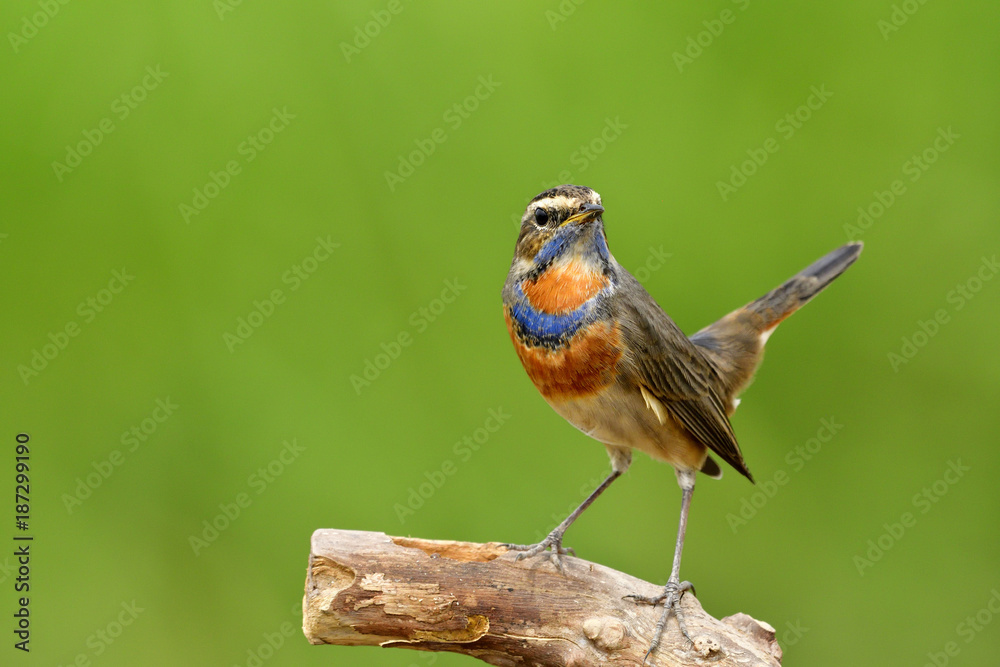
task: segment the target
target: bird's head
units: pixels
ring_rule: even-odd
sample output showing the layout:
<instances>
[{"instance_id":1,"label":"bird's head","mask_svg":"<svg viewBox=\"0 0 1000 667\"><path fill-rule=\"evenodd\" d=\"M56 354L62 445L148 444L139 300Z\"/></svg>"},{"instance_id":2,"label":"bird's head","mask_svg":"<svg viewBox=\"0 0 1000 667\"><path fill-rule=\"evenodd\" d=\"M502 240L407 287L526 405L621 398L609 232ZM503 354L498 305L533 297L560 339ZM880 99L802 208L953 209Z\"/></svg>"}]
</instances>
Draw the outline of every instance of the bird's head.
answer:
<instances>
[{"instance_id":1,"label":"bird's head","mask_svg":"<svg viewBox=\"0 0 1000 667\"><path fill-rule=\"evenodd\" d=\"M604 211L599 193L589 188L573 185L561 185L543 192L532 199L524 213L515 250L514 264L523 271L530 273L542 272L554 263L570 260L581 262L594 270L605 271L608 267L610 259L602 218Z\"/></svg>"}]
</instances>

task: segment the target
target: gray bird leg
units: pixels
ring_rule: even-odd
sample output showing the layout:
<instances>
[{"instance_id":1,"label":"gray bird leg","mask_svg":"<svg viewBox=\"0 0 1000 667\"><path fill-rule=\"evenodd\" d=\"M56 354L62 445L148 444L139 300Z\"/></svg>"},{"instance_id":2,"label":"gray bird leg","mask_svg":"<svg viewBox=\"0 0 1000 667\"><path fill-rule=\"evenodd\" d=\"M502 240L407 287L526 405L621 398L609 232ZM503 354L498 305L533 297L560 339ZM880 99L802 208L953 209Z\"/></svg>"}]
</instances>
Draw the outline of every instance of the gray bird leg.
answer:
<instances>
[{"instance_id":1,"label":"gray bird leg","mask_svg":"<svg viewBox=\"0 0 1000 667\"><path fill-rule=\"evenodd\" d=\"M610 485L614 481L626 471L631 462L631 450L627 448L607 447L612 463L613 471L584 501L543 540L539 544L527 545L503 544L507 549L522 552L517 555L516 560L532 557L548 549L550 558L557 567L561 569L560 555L575 555L572 549L562 547L563 535L569 527Z\"/></svg>"},{"instance_id":2,"label":"gray bird leg","mask_svg":"<svg viewBox=\"0 0 1000 667\"><path fill-rule=\"evenodd\" d=\"M680 566L691 500L695 484L695 471L686 471L676 470L678 482L682 490L682 503L673 563L670 576L662 594L652 597L633 595L625 596L639 603L654 605L663 602L664 610L655 628L652 641L644 658L644 662L658 647L668 619L671 614L676 616L680 630L686 639L691 640L684 621L683 612L679 602L687 590L695 591L693 585L687 581L681 582L679 578Z\"/></svg>"}]
</instances>

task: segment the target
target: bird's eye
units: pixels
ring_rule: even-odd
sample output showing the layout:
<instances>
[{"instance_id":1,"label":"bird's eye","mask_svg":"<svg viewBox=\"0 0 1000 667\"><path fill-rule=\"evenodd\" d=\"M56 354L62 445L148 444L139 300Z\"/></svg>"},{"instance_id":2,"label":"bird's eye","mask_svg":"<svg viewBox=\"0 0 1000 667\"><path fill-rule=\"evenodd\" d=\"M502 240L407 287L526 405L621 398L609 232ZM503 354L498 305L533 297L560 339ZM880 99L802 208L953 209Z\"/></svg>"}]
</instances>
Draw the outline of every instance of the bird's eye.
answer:
<instances>
[{"instance_id":1,"label":"bird's eye","mask_svg":"<svg viewBox=\"0 0 1000 667\"><path fill-rule=\"evenodd\" d=\"M544 208L535 208L534 215L536 224L540 226L545 226L549 221L549 215L548 211Z\"/></svg>"}]
</instances>

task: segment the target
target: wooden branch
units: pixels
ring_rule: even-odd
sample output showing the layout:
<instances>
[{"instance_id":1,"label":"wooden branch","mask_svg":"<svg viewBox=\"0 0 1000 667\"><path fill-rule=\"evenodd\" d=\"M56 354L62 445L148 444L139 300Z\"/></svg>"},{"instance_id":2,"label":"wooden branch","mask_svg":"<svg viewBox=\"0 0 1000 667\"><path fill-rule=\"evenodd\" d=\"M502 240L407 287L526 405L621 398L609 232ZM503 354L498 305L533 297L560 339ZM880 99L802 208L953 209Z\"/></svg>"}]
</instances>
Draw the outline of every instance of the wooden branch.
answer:
<instances>
[{"instance_id":1,"label":"wooden branch","mask_svg":"<svg viewBox=\"0 0 1000 667\"><path fill-rule=\"evenodd\" d=\"M656 595L662 587L578 558L564 557L562 573L544 556L515 562L515 555L497 543L484 544L391 537L381 533L339 530L318 530L313 534L303 605L305 635L312 644L369 645L462 653L497 666L554 666L641 665L655 625L663 610L621 599L628 594ZM660 649L645 664L655 666L776 667L782 656L773 628L742 613L719 620L707 615L691 592L683 596L682 607L693 644L683 638L674 619L669 620Z\"/></svg>"}]
</instances>

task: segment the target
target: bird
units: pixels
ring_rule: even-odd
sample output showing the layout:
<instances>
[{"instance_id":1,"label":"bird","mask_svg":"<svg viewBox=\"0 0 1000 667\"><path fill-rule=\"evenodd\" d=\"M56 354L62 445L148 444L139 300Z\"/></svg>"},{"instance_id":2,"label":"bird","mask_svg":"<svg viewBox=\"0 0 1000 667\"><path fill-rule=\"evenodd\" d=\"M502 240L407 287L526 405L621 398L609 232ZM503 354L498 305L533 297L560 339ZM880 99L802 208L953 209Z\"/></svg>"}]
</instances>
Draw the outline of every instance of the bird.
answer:
<instances>
[{"instance_id":1,"label":"bird","mask_svg":"<svg viewBox=\"0 0 1000 667\"><path fill-rule=\"evenodd\" d=\"M655 653L669 618L673 614L684 637L690 642L679 601L694 585L680 579L680 565L691 501L698 471L716 479L723 475L715 456L754 483L729 420L762 359L764 347L777 326L836 279L858 258L864 244L854 241L832 251L766 294L733 311L688 338L633 275L620 265L610 252L604 225L605 210L600 195L588 186L562 185L548 189L531 199L522 216L513 258L502 292L505 321L516 352L528 376L549 405L579 431L604 444L611 461L611 473L571 514L536 545L505 544L520 560L546 553L560 570L561 556L574 553L563 545L564 532L630 466L635 449L672 466L683 495L671 572L661 594L654 596L628 595L633 602L664 607L645 657Z\"/></svg>"}]
</instances>

